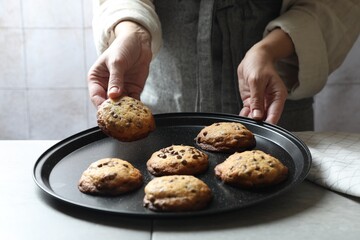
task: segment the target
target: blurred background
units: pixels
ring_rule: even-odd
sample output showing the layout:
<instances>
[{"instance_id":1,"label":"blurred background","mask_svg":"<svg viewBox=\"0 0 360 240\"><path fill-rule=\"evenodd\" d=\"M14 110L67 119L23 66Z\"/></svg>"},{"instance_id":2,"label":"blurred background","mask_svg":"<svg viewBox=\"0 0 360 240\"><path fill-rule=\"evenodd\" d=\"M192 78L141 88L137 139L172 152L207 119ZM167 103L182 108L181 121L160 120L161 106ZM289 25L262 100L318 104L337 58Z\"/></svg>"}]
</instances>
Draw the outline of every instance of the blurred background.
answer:
<instances>
[{"instance_id":1,"label":"blurred background","mask_svg":"<svg viewBox=\"0 0 360 240\"><path fill-rule=\"evenodd\" d=\"M21 139L60 140L83 130L96 126L96 110L91 103L88 95L86 77L88 70L97 57L92 37L91 21L92 15L92 0L0 0L0 140ZM315 125L316 131L329 131L360 132L360 40L359 38L342 66L330 76L327 86L315 97Z\"/></svg>"}]
</instances>

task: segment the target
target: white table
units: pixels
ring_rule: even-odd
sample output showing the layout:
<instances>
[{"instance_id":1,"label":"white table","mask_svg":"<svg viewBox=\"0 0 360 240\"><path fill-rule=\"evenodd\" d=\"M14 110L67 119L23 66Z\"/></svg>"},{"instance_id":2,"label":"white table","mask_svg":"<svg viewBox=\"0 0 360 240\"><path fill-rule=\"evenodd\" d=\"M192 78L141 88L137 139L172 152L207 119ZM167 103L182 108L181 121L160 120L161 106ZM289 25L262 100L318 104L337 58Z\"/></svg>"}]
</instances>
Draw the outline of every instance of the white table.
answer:
<instances>
[{"instance_id":1,"label":"white table","mask_svg":"<svg viewBox=\"0 0 360 240\"><path fill-rule=\"evenodd\" d=\"M0 141L0 163L1 168L0 183L1 194L0 203L0 239L8 240L34 239L38 240L45 239L88 239L104 239L109 240L114 239L135 240L140 239L163 240L201 240L252 239L302 239L359 239L360 233L360 199L342 195L328 190L306 181L290 191L276 198L261 204L232 213L216 215L209 217L190 219L153 220L149 219L127 218L68 206L53 200L40 190L32 179L32 174L34 163L40 155L58 141Z\"/></svg>"}]
</instances>

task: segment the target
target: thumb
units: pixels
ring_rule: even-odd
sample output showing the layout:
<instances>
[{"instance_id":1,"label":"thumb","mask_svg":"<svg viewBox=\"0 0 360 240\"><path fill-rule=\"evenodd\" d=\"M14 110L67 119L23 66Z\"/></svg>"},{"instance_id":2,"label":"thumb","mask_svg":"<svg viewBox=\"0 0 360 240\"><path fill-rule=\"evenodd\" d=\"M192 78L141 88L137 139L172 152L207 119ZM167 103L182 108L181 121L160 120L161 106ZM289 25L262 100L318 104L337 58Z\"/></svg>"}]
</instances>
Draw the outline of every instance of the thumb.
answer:
<instances>
[{"instance_id":1,"label":"thumb","mask_svg":"<svg viewBox=\"0 0 360 240\"><path fill-rule=\"evenodd\" d=\"M120 97L124 92L124 74L123 72L113 68L114 69L110 69L109 81L108 88L108 97L114 99Z\"/></svg>"},{"instance_id":2,"label":"thumb","mask_svg":"<svg viewBox=\"0 0 360 240\"><path fill-rule=\"evenodd\" d=\"M264 94L265 90L261 88L261 84L260 86L250 84L250 115L253 119L258 120L263 120L264 118Z\"/></svg>"}]
</instances>

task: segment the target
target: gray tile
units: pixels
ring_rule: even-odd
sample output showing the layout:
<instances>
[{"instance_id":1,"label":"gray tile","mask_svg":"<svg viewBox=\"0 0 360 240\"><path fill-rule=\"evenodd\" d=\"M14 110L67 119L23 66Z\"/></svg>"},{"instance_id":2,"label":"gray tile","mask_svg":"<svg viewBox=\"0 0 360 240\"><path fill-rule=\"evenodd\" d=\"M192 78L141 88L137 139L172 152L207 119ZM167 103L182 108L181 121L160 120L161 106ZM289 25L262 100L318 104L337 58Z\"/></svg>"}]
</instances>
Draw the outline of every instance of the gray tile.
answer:
<instances>
[{"instance_id":1,"label":"gray tile","mask_svg":"<svg viewBox=\"0 0 360 240\"><path fill-rule=\"evenodd\" d=\"M88 97L85 90L29 90L29 107L30 129L30 135L31 139L45 139L47 140L62 139L81 131L87 129L87 120L86 103Z\"/></svg>"},{"instance_id":2,"label":"gray tile","mask_svg":"<svg viewBox=\"0 0 360 240\"><path fill-rule=\"evenodd\" d=\"M0 90L1 101L0 102L0 140L24 140L29 138L29 128L28 119L27 102L26 91L22 90Z\"/></svg>"},{"instance_id":3,"label":"gray tile","mask_svg":"<svg viewBox=\"0 0 360 240\"><path fill-rule=\"evenodd\" d=\"M93 1L85 0L81 0L83 1L83 5L84 23L84 27L87 28L91 28L92 26L93 9L92 4Z\"/></svg>"},{"instance_id":4,"label":"gray tile","mask_svg":"<svg viewBox=\"0 0 360 240\"><path fill-rule=\"evenodd\" d=\"M97 109L91 102L89 96L88 99L87 103L88 111L88 128L94 127L97 126Z\"/></svg>"},{"instance_id":5,"label":"gray tile","mask_svg":"<svg viewBox=\"0 0 360 240\"><path fill-rule=\"evenodd\" d=\"M335 131L356 132L360 132L360 86L360 62L358 60L360 53L360 36L342 64L335 72L330 75L327 83L323 90L315 97L315 102L314 106L315 110L315 130L320 131Z\"/></svg>"},{"instance_id":6,"label":"gray tile","mask_svg":"<svg viewBox=\"0 0 360 240\"><path fill-rule=\"evenodd\" d=\"M82 10L82 4L81 0L41 0L27 0L23 2L23 9L24 27L38 27L42 28L61 27L79 27L83 27Z\"/></svg>"},{"instance_id":7,"label":"gray tile","mask_svg":"<svg viewBox=\"0 0 360 240\"><path fill-rule=\"evenodd\" d=\"M91 29L86 29L85 32L85 52L86 66L87 72L88 72L93 63L96 61L97 57L93 38L92 31ZM88 102L88 119L89 127L92 127L97 125L96 116L96 107L91 103L90 98L91 97L88 97L89 101Z\"/></svg>"},{"instance_id":8,"label":"gray tile","mask_svg":"<svg viewBox=\"0 0 360 240\"><path fill-rule=\"evenodd\" d=\"M84 48L83 31L74 29L30 29L25 31L26 41L26 56L28 80L28 84L29 88L61 88L86 87L86 76L84 54Z\"/></svg>"},{"instance_id":9,"label":"gray tile","mask_svg":"<svg viewBox=\"0 0 360 240\"><path fill-rule=\"evenodd\" d=\"M331 74L328 80L328 84L345 84L352 83L357 82L355 83L360 83L360 63L359 59L360 53L360 37L359 37L346 57L344 61L340 67L334 72Z\"/></svg>"},{"instance_id":10,"label":"gray tile","mask_svg":"<svg viewBox=\"0 0 360 240\"><path fill-rule=\"evenodd\" d=\"M343 84L341 85L327 85L315 98L315 102L314 106L315 112L315 131L334 131L355 132L360 133L360 93L360 84Z\"/></svg>"},{"instance_id":11,"label":"gray tile","mask_svg":"<svg viewBox=\"0 0 360 240\"><path fill-rule=\"evenodd\" d=\"M1 78L0 83L0 88L26 88L25 75L25 66L24 45L24 41L22 31L18 29L0 29L0 46L0 74Z\"/></svg>"},{"instance_id":12,"label":"gray tile","mask_svg":"<svg viewBox=\"0 0 360 240\"><path fill-rule=\"evenodd\" d=\"M86 66L87 72L97 59L98 56L96 50L94 42L93 33L92 29L86 29L85 32L85 50Z\"/></svg>"},{"instance_id":13,"label":"gray tile","mask_svg":"<svg viewBox=\"0 0 360 240\"><path fill-rule=\"evenodd\" d=\"M21 0L11 0L13 1L5 0L0 0L0 27L14 28L18 28L22 27L21 10Z\"/></svg>"}]
</instances>

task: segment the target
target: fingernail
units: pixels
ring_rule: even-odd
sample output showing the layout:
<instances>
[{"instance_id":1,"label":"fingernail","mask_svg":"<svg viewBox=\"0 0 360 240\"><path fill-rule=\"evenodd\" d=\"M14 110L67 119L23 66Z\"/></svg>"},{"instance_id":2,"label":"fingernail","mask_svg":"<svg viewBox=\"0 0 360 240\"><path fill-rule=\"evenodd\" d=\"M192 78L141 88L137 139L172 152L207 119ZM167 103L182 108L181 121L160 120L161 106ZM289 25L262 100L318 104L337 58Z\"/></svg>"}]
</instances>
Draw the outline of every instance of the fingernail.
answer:
<instances>
[{"instance_id":1,"label":"fingernail","mask_svg":"<svg viewBox=\"0 0 360 240\"><path fill-rule=\"evenodd\" d=\"M252 114L253 118L261 118L262 116L261 111L256 109L254 110L253 110Z\"/></svg>"},{"instance_id":2,"label":"fingernail","mask_svg":"<svg viewBox=\"0 0 360 240\"><path fill-rule=\"evenodd\" d=\"M109 89L109 93L118 93L119 92L119 88L120 87L114 86Z\"/></svg>"}]
</instances>

